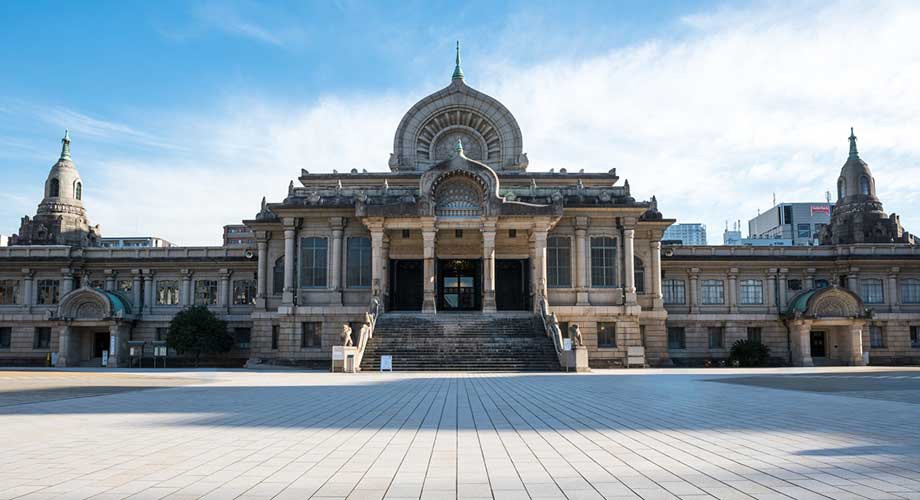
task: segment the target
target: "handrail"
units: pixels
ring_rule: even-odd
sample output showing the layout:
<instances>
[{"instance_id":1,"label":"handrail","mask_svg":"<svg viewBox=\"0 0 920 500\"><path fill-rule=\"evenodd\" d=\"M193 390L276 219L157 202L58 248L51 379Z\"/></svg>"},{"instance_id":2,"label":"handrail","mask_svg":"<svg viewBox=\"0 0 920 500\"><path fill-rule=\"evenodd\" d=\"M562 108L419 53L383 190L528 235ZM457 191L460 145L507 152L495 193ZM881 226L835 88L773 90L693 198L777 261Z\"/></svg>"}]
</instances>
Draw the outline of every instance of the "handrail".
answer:
<instances>
[{"instance_id":1,"label":"handrail","mask_svg":"<svg viewBox=\"0 0 920 500\"><path fill-rule=\"evenodd\" d=\"M359 337L355 359L355 364L356 370L360 371L360 368L367 343L369 339L373 338L373 334L377 319L380 314L381 305L379 299L375 297L371 299L365 316L365 320L362 325Z\"/></svg>"},{"instance_id":2,"label":"handrail","mask_svg":"<svg viewBox=\"0 0 920 500\"><path fill-rule=\"evenodd\" d=\"M538 304L539 313L547 336L552 338L554 346L560 366L566 366L566 358L567 354L563 347L563 337L556 318L554 314L548 314L548 304L545 298L540 298Z\"/></svg>"}]
</instances>

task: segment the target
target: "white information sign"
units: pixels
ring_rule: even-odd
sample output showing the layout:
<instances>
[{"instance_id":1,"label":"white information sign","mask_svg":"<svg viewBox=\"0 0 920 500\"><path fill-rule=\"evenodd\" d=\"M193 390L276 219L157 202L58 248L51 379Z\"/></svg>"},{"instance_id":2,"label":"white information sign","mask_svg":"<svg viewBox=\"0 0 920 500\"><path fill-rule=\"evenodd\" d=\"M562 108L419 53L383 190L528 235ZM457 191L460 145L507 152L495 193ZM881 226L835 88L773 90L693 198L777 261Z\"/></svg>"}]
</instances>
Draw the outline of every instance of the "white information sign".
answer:
<instances>
[{"instance_id":1,"label":"white information sign","mask_svg":"<svg viewBox=\"0 0 920 500\"><path fill-rule=\"evenodd\" d=\"M110 345L109 352L114 354L117 341L118 340L116 335L110 335Z\"/></svg>"},{"instance_id":2,"label":"white information sign","mask_svg":"<svg viewBox=\"0 0 920 500\"><path fill-rule=\"evenodd\" d=\"M566 351L571 351L572 349L572 340L569 338L564 338L563 341L563 350Z\"/></svg>"},{"instance_id":3,"label":"white information sign","mask_svg":"<svg viewBox=\"0 0 920 500\"><path fill-rule=\"evenodd\" d=\"M332 361L340 361L345 359L344 350L344 346L333 346L332 353Z\"/></svg>"},{"instance_id":4,"label":"white information sign","mask_svg":"<svg viewBox=\"0 0 920 500\"><path fill-rule=\"evenodd\" d=\"M102 353L102 359L101 366L103 367L107 367L108 363L109 351L107 350L103 350Z\"/></svg>"},{"instance_id":5,"label":"white information sign","mask_svg":"<svg viewBox=\"0 0 920 500\"><path fill-rule=\"evenodd\" d=\"M392 371L392 355L382 355L380 363L380 371Z\"/></svg>"}]
</instances>

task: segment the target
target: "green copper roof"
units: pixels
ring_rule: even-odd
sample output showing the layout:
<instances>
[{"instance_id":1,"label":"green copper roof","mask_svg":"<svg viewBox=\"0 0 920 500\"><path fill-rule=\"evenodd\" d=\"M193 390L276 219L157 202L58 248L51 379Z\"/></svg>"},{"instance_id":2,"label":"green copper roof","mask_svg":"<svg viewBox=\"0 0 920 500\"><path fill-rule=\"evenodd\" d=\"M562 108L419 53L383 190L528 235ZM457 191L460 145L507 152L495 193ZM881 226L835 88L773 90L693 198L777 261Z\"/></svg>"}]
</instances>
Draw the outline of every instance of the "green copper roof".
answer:
<instances>
[{"instance_id":1,"label":"green copper roof","mask_svg":"<svg viewBox=\"0 0 920 500\"><path fill-rule=\"evenodd\" d=\"M853 128L851 126L851 134L849 138L849 158L858 158L858 153L856 143L857 138L855 136Z\"/></svg>"},{"instance_id":2,"label":"green copper roof","mask_svg":"<svg viewBox=\"0 0 920 500\"><path fill-rule=\"evenodd\" d=\"M788 314L793 315L797 312L804 313L807 309L808 302L811 297L821 289L813 289L802 293L795 297L795 298L789 305L787 310Z\"/></svg>"},{"instance_id":3,"label":"green copper roof","mask_svg":"<svg viewBox=\"0 0 920 500\"><path fill-rule=\"evenodd\" d=\"M123 296L118 293L97 288L96 290L104 294L111 304L113 315L118 315L118 313L129 314L131 313L131 307L129 302Z\"/></svg>"},{"instance_id":4,"label":"green copper roof","mask_svg":"<svg viewBox=\"0 0 920 500\"><path fill-rule=\"evenodd\" d=\"M62 140L62 149L60 159L70 159L70 146L69 131L65 129L65 134Z\"/></svg>"},{"instance_id":5,"label":"green copper roof","mask_svg":"<svg viewBox=\"0 0 920 500\"><path fill-rule=\"evenodd\" d=\"M464 80L464 75L461 67L461 63L460 46L459 41L457 41L456 46L456 55L455 68L451 79L457 79Z\"/></svg>"}]
</instances>

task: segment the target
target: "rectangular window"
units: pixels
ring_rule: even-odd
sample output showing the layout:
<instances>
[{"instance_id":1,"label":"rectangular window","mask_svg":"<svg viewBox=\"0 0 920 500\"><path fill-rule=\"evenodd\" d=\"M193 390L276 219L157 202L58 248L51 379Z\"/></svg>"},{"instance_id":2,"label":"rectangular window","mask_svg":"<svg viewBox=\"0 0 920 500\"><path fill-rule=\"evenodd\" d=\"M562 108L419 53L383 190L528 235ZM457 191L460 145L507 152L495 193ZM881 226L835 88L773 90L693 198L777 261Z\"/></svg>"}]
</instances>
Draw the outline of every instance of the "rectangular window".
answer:
<instances>
[{"instance_id":1,"label":"rectangular window","mask_svg":"<svg viewBox=\"0 0 920 500\"><path fill-rule=\"evenodd\" d=\"M597 325L597 347L609 348L616 347L616 324L612 322L599 322Z\"/></svg>"},{"instance_id":2,"label":"rectangular window","mask_svg":"<svg viewBox=\"0 0 920 500\"><path fill-rule=\"evenodd\" d=\"M50 349L51 341L51 327L35 327L33 349L40 350Z\"/></svg>"},{"instance_id":3,"label":"rectangular window","mask_svg":"<svg viewBox=\"0 0 920 500\"><path fill-rule=\"evenodd\" d=\"M559 322L558 325L559 329L563 338L570 338L569 331L569 323L567 322Z\"/></svg>"},{"instance_id":4,"label":"rectangular window","mask_svg":"<svg viewBox=\"0 0 920 500\"><path fill-rule=\"evenodd\" d=\"M685 331L684 327L667 327L668 343L668 349L673 349L677 350L686 348L685 339Z\"/></svg>"},{"instance_id":5,"label":"rectangular window","mask_svg":"<svg viewBox=\"0 0 920 500\"><path fill-rule=\"evenodd\" d=\"M104 280L92 280L89 287L102 290L105 289L105 284Z\"/></svg>"},{"instance_id":6,"label":"rectangular window","mask_svg":"<svg viewBox=\"0 0 920 500\"><path fill-rule=\"evenodd\" d=\"M19 282L15 280L0 280L0 305L16 305L18 302Z\"/></svg>"},{"instance_id":7,"label":"rectangular window","mask_svg":"<svg viewBox=\"0 0 920 500\"><path fill-rule=\"evenodd\" d=\"M674 279L665 279L662 283L663 300L664 304L686 304L685 287L685 281Z\"/></svg>"},{"instance_id":8,"label":"rectangular window","mask_svg":"<svg viewBox=\"0 0 920 500\"><path fill-rule=\"evenodd\" d=\"M646 347L646 326L644 325L640 325L640 339L641 345L642 347Z\"/></svg>"},{"instance_id":9,"label":"rectangular window","mask_svg":"<svg viewBox=\"0 0 920 500\"><path fill-rule=\"evenodd\" d=\"M763 304L763 280L747 279L740 281L740 303L748 305L755 304Z\"/></svg>"},{"instance_id":10,"label":"rectangular window","mask_svg":"<svg viewBox=\"0 0 920 500\"><path fill-rule=\"evenodd\" d=\"M818 289L828 288L829 286L829 281L826 279L818 279L814 280L814 287Z\"/></svg>"},{"instance_id":11,"label":"rectangular window","mask_svg":"<svg viewBox=\"0 0 920 500\"><path fill-rule=\"evenodd\" d=\"M169 328L167 327L157 327L155 331L155 340L159 342L167 340Z\"/></svg>"},{"instance_id":12,"label":"rectangular window","mask_svg":"<svg viewBox=\"0 0 920 500\"><path fill-rule=\"evenodd\" d=\"M797 237L800 238L809 239L812 237L810 224L797 224Z\"/></svg>"},{"instance_id":13,"label":"rectangular window","mask_svg":"<svg viewBox=\"0 0 920 500\"><path fill-rule=\"evenodd\" d=\"M197 280L195 283L195 305L216 305L218 302L218 282L215 280Z\"/></svg>"},{"instance_id":14,"label":"rectangular window","mask_svg":"<svg viewBox=\"0 0 920 500\"><path fill-rule=\"evenodd\" d=\"M234 337L236 341L237 345L239 349L246 349L250 348L251 334L251 329L247 327L238 327L234 329Z\"/></svg>"},{"instance_id":15,"label":"rectangular window","mask_svg":"<svg viewBox=\"0 0 920 500\"><path fill-rule=\"evenodd\" d=\"M864 279L859 281L862 298L865 304L880 304L884 303L884 292L883 281L880 279Z\"/></svg>"},{"instance_id":16,"label":"rectangular window","mask_svg":"<svg viewBox=\"0 0 920 500\"><path fill-rule=\"evenodd\" d=\"M762 343L762 327L747 327L747 341Z\"/></svg>"},{"instance_id":17,"label":"rectangular window","mask_svg":"<svg viewBox=\"0 0 920 500\"><path fill-rule=\"evenodd\" d=\"M463 237L463 230L461 229L455 229L455 238L458 239L462 239Z\"/></svg>"},{"instance_id":18,"label":"rectangular window","mask_svg":"<svg viewBox=\"0 0 920 500\"><path fill-rule=\"evenodd\" d=\"M884 348L885 346L883 331L882 327L873 325L869 327L870 345L871 348Z\"/></svg>"},{"instance_id":19,"label":"rectangular window","mask_svg":"<svg viewBox=\"0 0 920 500\"><path fill-rule=\"evenodd\" d=\"M724 328L720 326L716 326L714 327L709 327L708 331L709 349L720 349L724 347Z\"/></svg>"},{"instance_id":20,"label":"rectangular window","mask_svg":"<svg viewBox=\"0 0 920 500\"><path fill-rule=\"evenodd\" d=\"M59 300L59 280L38 280L38 305L50 305L57 304Z\"/></svg>"},{"instance_id":21,"label":"rectangular window","mask_svg":"<svg viewBox=\"0 0 920 500\"><path fill-rule=\"evenodd\" d=\"M403 229L402 232L402 238L406 239L410 238L411 234L411 231L408 229Z\"/></svg>"},{"instance_id":22,"label":"rectangular window","mask_svg":"<svg viewBox=\"0 0 920 500\"><path fill-rule=\"evenodd\" d=\"M12 327L0 327L0 349L10 349L11 345Z\"/></svg>"},{"instance_id":23,"label":"rectangular window","mask_svg":"<svg viewBox=\"0 0 920 500\"><path fill-rule=\"evenodd\" d=\"M910 343L912 348L920 348L920 326L913 325L915 326L910 326Z\"/></svg>"},{"instance_id":24,"label":"rectangular window","mask_svg":"<svg viewBox=\"0 0 920 500\"><path fill-rule=\"evenodd\" d=\"M233 281L233 305L254 305L256 296L256 284L255 280L248 279L250 280L237 280Z\"/></svg>"},{"instance_id":25,"label":"rectangular window","mask_svg":"<svg viewBox=\"0 0 920 500\"><path fill-rule=\"evenodd\" d=\"M370 239L366 237L354 237L348 239L347 244L346 277L346 287L367 288L371 286L371 254L372 252Z\"/></svg>"},{"instance_id":26,"label":"rectangular window","mask_svg":"<svg viewBox=\"0 0 920 500\"><path fill-rule=\"evenodd\" d=\"M902 282L901 291L901 299L903 304L920 304L920 280L914 279L907 279Z\"/></svg>"},{"instance_id":27,"label":"rectangular window","mask_svg":"<svg viewBox=\"0 0 920 500\"><path fill-rule=\"evenodd\" d=\"M787 287L789 290L796 291L801 290L803 285L802 284L802 280L800 279L791 279L787 280Z\"/></svg>"},{"instance_id":28,"label":"rectangular window","mask_svg":"<svg viewBox=\"0 0 920 500\"><path fill-rule=\"evenodd\" d=\"M179 283L175 280L159 280L156 285L156 305L179 305Z\"/></svg>"},{"instance_id":29,"label":"rectangular window","mask_svg":"<svg viewBox=\"0 0 920 500\"><path fill-rule=\"evenodd\" d=\"M701 303L707 305L724 304L724 284L722 280L703 280L701 286Z\"/></svg>"},{"instance_id":30,"label":"rectangular window","mask_svg":"<svg viewBox=\"0 0 920 500\"><path fill-rule=\"evenodd\" d=\"M593 287L611 288L616 286L615 278L616 262L616 240L611 237L592 237L591 242L591 282Z\"/></svg>"},{"instance_id":31,"label":"rectangular window","mask_svg":"<svg viewBox=\"0 0 920 500\"><path fill-rule=\"evenodd\" d=\"M122 279L117 281L117 290L126 294L130 294L133 288L133 280L126 280Z\"/></svg>"},{"instance_id":32,"label":"rectangular window","mask_svg":"<svg viewBox=\"0 0 920 500\"><path fill-rule=\"evenodd\" d=\"M508 237L511 239L513 239L517 237L517 230L515 229L509 229L508 232Z\"/></svg>"},{"instance_id":33,"label":"rectangular window","mask_svg":"<svg viewBox=\"0 0 920 500\"><path fill-rule=\"evenodd\" d=\"M303 238L301 242L302 253L301 264L302 262L301 275L301 286L311 288L319 288L326 287L327 281L327 242L326 238L314 237Z\"/></svg>"},{"instance_id":34,"label":"rectangular window","mask_svg":"<svg viewBox=\"0 0 920 500\"><path fill-rule=\"evenodd\" d=\"M271 350L278 350L279 346L280 329L280 325L272 325L271 330Z\"/></svg>"},{"instance_id":35,"label":"rectangular window","mask_svg":"<svg viewBox=\"0 0 920 500\"><path fill-rule=\"evenodd\" d=\"M571 286L571 249L570 238L566 237L554 236L547 239L547 274L548 272L547 286L554 288L566 288Z\"/></svg>"},{"instance_id":36,"label":"rectangular window","mask_svg":"<svg viewBox=\"0 0 920 500\"><path fill-rule=\"evenodd\" d=\"M321 347L321 323L317 322L302 322L301 341L301 348L316 348Z\"/></svg>"},{"instance_id":37,"label":"rectangular window","mask_svg":"<svg viewBox=\"0 0 920 500\"><path fill-rule=\"evenodd\" d=\"M272 287L273 295L280 295L283 293L284 281L284 257L280 257L275 261L272 272Z\"/></svg>"}]
</instances>

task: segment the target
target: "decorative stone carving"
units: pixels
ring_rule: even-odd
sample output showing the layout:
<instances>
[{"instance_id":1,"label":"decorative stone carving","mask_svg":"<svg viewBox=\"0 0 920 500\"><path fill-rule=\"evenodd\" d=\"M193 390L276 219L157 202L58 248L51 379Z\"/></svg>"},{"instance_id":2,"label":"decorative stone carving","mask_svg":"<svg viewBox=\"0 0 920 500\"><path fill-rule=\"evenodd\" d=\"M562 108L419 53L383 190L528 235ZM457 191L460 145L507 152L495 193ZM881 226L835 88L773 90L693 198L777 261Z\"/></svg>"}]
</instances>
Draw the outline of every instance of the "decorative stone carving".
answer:
<instances>
[{"instance_id":1,"label":"decorative stone carving","mask_svg":"<svg viewBox=\"0 0 920 500\"><path fill-rule=\"evenodd\" d=\"M76 307L74 317L76 319L102 319L104 316L104 312L101 306L95 302L84 302Z\"/></svg>"},{"instance_id":2,"label":"decorative stone carving","mask_svg":"<svg viewBox=\"0 0 920 500\"><path fill-rule=\"evenodd\" d=\"M584 345L582 334L578 325L574 324L569 327L569 336L572 340L574 347L580 347Z\"/></svg>"},{"instance_id":3,"label":"decorative stone carving","mask_svg":"<svg viewBox=\"0 0 920 500\"><path fill-rule=\"evenodd\" d=\"M450 216L472 217L479 216L482 210L483 194L479 186L467 178L460 176L455 177L439 185L435 194L436 205L435 210L437 216Z\"/></svg>"}]
</instances>

